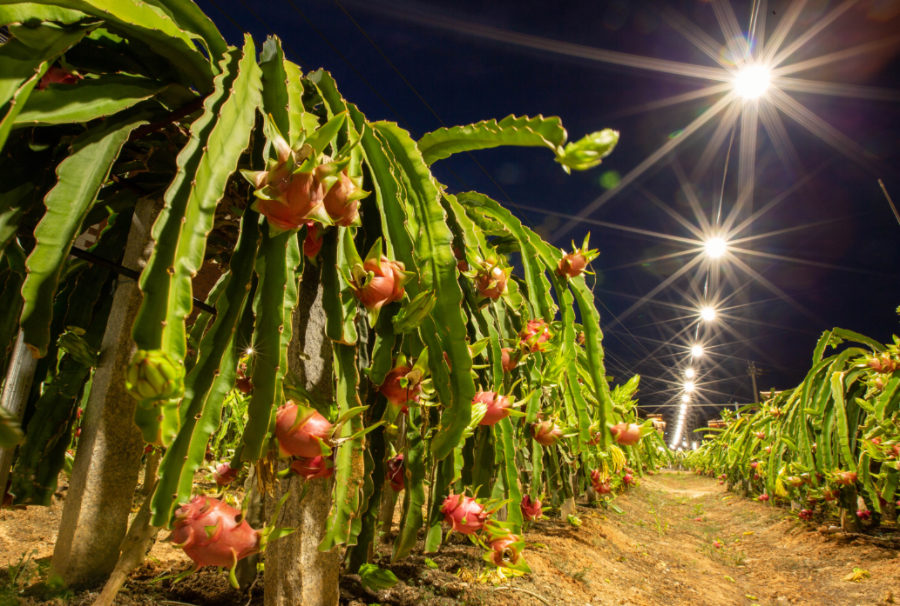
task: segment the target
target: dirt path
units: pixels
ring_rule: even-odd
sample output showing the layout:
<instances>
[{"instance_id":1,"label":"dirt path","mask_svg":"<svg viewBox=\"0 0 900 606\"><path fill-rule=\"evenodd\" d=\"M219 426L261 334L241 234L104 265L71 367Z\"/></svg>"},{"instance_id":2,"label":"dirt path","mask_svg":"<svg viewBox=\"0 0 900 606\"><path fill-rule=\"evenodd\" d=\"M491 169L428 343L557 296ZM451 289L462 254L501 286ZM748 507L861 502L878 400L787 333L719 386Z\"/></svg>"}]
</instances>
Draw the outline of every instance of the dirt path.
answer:
<instances>
[{"instance_id":1,"label":"dirt path","mask_svg":"<svg viewBox=\"0 0 900 606\"><path fill-rule=\"evenodd\" d=\"M757 503L726 492L715 480L687 473L669 472L641 479L639 485L615 500L615 508L578 507L581 528L556 519L541 520L526 531L526 557L534 573L523 578L478 578L485 570L480 551L458 535L427 560L419 553L393 566L384 558L378 564L393 570L402 581L392 589L371 593L363 590L353 575L342 580L342 605L355 606L377 603L404 606L448 606L477 605L540 606L659 605L672 606L786 604L850 606L900 604L900 553L865 542L842 540L832 535L823 535L802 524L786 510ZM90 604L97 594L82 593L44 602L22 580L37 581L46 571L59 514L59 502L52 507L0 511L0 606L11 604ZM224 572L206 568L173 587L169 581L151 582L158 576L186 569L188 561L182 552L160 541L116 601L120 605L173 604L243 606L249 599L229 587ZM31 568L12 588L8 582L15 568L9 566L25 559ZM855 583L843 579L857 567L871 575ZM249 604L262 603L257 591Z\"/></svg>"},{"instance_id":2,"label":"dirt path","mask_svg":"<svg viewBox=\"0 0 900 606\"><path fill-rule=\"evenodd\" d=\"M584 525L573 533L557 522L541 524L542 535L529 534L526 540L546 543L548 550L532 549L528 558L536 572L531 582L531 589L555 604L625 604L632 605L771 604L847 605L900 603L900 553L861 542L848 543L831 536L824 536L797 521L789 512L732 495L714 480L688 473L669 472L644 478L639 486L614 502L624 513L585 508L578 511ZM857 567L871 574L858 583L842 580Z\"/></svg>"}]
</instances>

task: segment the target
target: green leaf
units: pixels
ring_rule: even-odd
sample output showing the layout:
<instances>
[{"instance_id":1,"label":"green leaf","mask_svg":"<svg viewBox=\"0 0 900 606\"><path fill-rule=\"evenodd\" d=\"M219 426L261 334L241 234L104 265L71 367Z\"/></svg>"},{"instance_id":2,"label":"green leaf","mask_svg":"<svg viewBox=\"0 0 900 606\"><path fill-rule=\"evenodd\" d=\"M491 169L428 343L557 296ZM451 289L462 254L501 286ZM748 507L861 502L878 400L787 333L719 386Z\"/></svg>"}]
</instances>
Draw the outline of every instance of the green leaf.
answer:
<instances>
[{"instance_id":1,"label":"green leaf","mask_svg":"<svg viewBox=\"0 0 900 606\"><path fill-rule=\"evenodd\" d=\"M372 563L365 563L360 566L358 573L364 586L374 591L379 591L393 587L399 580L392 571L380 568Z\"/></svg>"},{"instance_id":2,"label":"green leaf","mask_svg":"<svg viewBox=\"0 0 900 606\"><path fill-rule=\"evenodd\" d=\"M235 350L235 333L245 310L248 294L247 285L251 279L259 241L258 214L247 209L242 219L241 232L230 261L229 272L226 276L221 295L217 297L215 318L199 343L197 361L185 378L185 394L182 403L182 428L172 445L167 450L160 464L157 488L152 498L153 525L158 526L168 525L175 505L187 501L191 491L194 474L203 462L209 437L219 426L223 401L234 384L238 354Z\"/></svg>"},{"instance_id":3,"label":"green leaf","mask_svg":"<svg viewBox=\"0 0 900 606\"><path fill-rule=\"evenodd\" d=\"M14 122L17 127L28 126L38 126L69 123L85 123L95 119L115 114L157 94L165 86L159 82L146 78L121 75L115 75L96 79L82 80L75 84L54 86L31 95Z\"/></svg>"},{"instance_id":4,"label":"green leaf","mask_svg":"<svg viewBox=\"0 0 900 606\"><path fill-rule=\"evenodd\" d=\"M437 160L444 159L455 153L490 148L507 145L547 147L557 154L566 142L567 134L558 117L545 118L541 116L533 117L509 115L501 120L487 120L468 125L441 128L426 134L416 142L426 164L431 164Z\"/></svg>"},{"instance_id":5,"label":"green leaf","mask_svg":"<svg viewBox=\"0 0 900 606\"><path fill-rule=\"evenodd\" d=\"M19 24L34 24L46 21L67 25L77 23L89 17L84 12L36 2L19 2L14 4L0 6L0 25Z\"/></svg>"},{"instance_id":6,"label":"green leaf","mask_svg":"<svg viewBox=\"0 0 900 606\"><path fill-rule=\"evenodd\" d=\"M619 132L608 128L587 135L578 141L569 143L565 146L563 153L557 155L556 161L562 165L568 173L570 169L581 171L595 167L601 163L603 159L612 152L619 140Z\"/></svg>"},{"instance_id":7,"label":"green leaf","mask_svg":"<svg viewBox=\"0 0 900 606\"><path fill-rule=\"evenodd\" d=\"M100 124L84 133L73 142L70 153L57 168L58 181L45 198L46 213L35 229L36 245L27 259L28 274L22 289L24 301L21 324L30 348L40 356L45 356L50 338L51 306L63 266L82 224L122 147L133 130L147 121L149 114L144 111L137 111Z\"/></svg>"},{"instance_id":8,"label":"green leaf","mask_svg":"<svg viewBox=\"0 0 900 606\"><path fill-rule=\"evenodd\" d=\"M453 235L447 224L445 213L439 201L440 194L426 165L408 134L394 124L379 122L372 125L375 131L393 156L397 174L401 175L409 206L407 218L412 233L416 234L414 252L421 288L441 293L432 312L433 322L424 322L420 334L431 351L447 353L452 368L447 378L447 366L439 356L433 356L431 361L432 381L444 406L441 418L441 428L432 440L431 451L437 460L447 456L460 441L471 417L471 400L476 390L471 373L471 358L466 340L466 320L462 312L462 293L457 278L456 260L452 250ZM410 287L411 297L418 293Z\"/></svg>"},{"instance_id":9,"label":"green leaf","mask_svg":"<svg viewBox=\"0 0 900 606\"><path fill-rule=\"evenodd\" d=\"M258 279L257 297L254 306L256 321L254 333L254 363L252 379L254 388L248 407L248 419L242 438L242 443L238 457L242 461L259 459L263 454L275 408L282 398L282 380L287 369L287 344L291 335L291 315L298 302L297 273L303 263L296 234L292 232L284 232L272 237L267 234L263 236L257 261L256 272Z\"/></svg>"},{"instance_id":10,"label":"green leaf","mask_svg":"<svg viewBox=\"0 0 900 606\"><path fill-rule=\"evenodd\" d=\"M64 30L54 26L41 26L35 29L40 42L39 46L31 47L19 39L14 39L0 46L0 72L3 76L0 80L0 148L3 147L17 117L40 80L52 63L64 52L83 38L88 29Z\"/></svg>"},{"instance_id":11,"label":"green leaf","mask_svg":"<svg viewBox=\"0 0 900 606\"><path fill-rule=\"evenodd\" d=\"M23 435L18 421L7 411L0 406L0 447L5 448L11 448L22 442Z\"/></svg>"},{"instance_id":12,"label":"green leaf","mask_svg":"<svg viewBox=\"0 0 900 606\"><path fill-rule=\"evenodd\" d=\"M32 197L31 195L35 188L33 184L26 182L15 186L11 189L0 193L0 255L2 255L18 231L19 223Z\"/></svg>"},{"instance_id":13,"label":"green leaf","mask_svg":"<svg viewBox=\"0 0 900 606\"><path fill-rule=\"evenodd\" d=\"M421 433L417 428L422 421L420 407L412 407L409 411L409 421L410 429L406 432L407 444L404 462L406 469L406 488L404 492L403 511L404 512L399 534L394 543L391 561L395 562L407 556L416 544L418 537L418 533L423 524L423 507L425 503L425 494L424 489L426 473L425 466L425 444Z\"/></svg>"},{"instance_id":14,"label":"green leaf","mask_svg":"<svg viewBox=\"0 0 900 606\"><path fill-rule=\"evenodd\" d=\"M338 545L351 545L355 543L353 520L358 514L364 479L362 472L363 468L361 435L353 436L362 430L362 418L358 415L351 415L349 419L341 425L339 438L351 438L337 447L335 461L335 487L332 507L326 527L326 532L318 548L322 551L327 551ZM333 348L334 369L337 381L335 396L340 416L344 418L359 406L359 377L356 366L355 347L334 343Z\"/></svg>"},{"instance_id":15,"label":"green leaf","mask_svg":"<svg viewBox=\"0 0 900 606\"><path fill-rule=\"evenodd\" d=\"M185 319L192 311L192 279L203 263L207 236L212 227L217 204L223 197L228 180L248 142L255 120L256 109L261 103L261 80L252 39L247 35L243 51L233 50L220 61L221 73L215 80L215 92L205 99L203 114L191 125L191 137L177 158L178 171L165 196L165 206L154 225L152 235L157 244L139 282L144 298L133 328L133 335L138 346L145 349L163 349L175 359L184 359L186 350Z\"/></svg>"},{"instance_id":16,"label":"green leaf","mask_svg":"<svg viewBox=\"0 0 900 606\"><path fill-rule=\"evenodd\" d=\"M269 35L261 49L259 65L262 71L263 90L262 88L264 113L272 118L274 124L280 133L284 134L288 133L290 128L289 105L289 92L290 88L284 66L284 56L279 37Z\"/></svg>"},{"instance_id":17,"label":"green leaf","mask_svg":"<svg viewBox=\"0 0 900 606\"><path fill-rule=\"evenodd\" d=\"M227 43L212 21L192 0L145 0L163 10L178 26L182 30L201 40L209 57L223 55L227 49Z\"/></svg>"},{"instance_id":18,"label":"green leaf","mask_svg":"<svg viewBox=\"0 0 900 606\"><path fill-rule=\"evenodd\" d=\"M203 93L210 92L213 72L213 66L200 50L196 48L191 35L182 28L167 12L152 4L139 0L45 0L39 4L80 11L84 13L104 20L108 29L139 39L168 61L183 76L182 83L195 86ZM18 4L17 0L0 0L0 5Z\"/></svg>"}]
</instances>

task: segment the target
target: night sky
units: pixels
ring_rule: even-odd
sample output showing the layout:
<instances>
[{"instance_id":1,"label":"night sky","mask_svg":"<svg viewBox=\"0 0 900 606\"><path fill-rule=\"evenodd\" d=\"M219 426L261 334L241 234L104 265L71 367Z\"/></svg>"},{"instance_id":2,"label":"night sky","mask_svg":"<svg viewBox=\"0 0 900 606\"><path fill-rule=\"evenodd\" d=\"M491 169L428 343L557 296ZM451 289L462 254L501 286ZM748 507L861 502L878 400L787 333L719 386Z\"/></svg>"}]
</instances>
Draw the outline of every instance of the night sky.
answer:
<instances>
[{"instance_id":1,"label":"night sky","mask_svg":"<svg viewBox=\"0 0 900 606\"><path fill-rule=\"evenodd\" d=\"M663 59L722 71L739 57L734 40L747 33L755 5L749 2L651 2L400 1L200 0L200 5L234 44L246 30L260 43L269 32L279 34L288 57L307 71L323 67L333 74L343 94L370 118L395 121L418 137L436 128L513 115L560 115L572 140L607 126L621 131L620 145L600 168L566 176L546 149L500 147L436 162L434 172L453 192L475 189L508 204L522 220L557 245L569 249L588 232L601 255L592 265L610 375L618 382L640 373L642 410L672 415L677 410L691 343L702 341L708 352L693 365L700 373L686 432L718 413L716 405L751 402L750 362L759 369L758 389L789 388L799 383L810 366L812 350L821 332L837 325L886 341L899 332L895 309L900 303L900 225L877 181L880 177L897 204L900 190L900 2L762 2L755 17L767 41L776 37L781 21L796 17L779 48L784 48L817 27L778 67L798 64L799 70L774 81L776 92L755 102L736 102L732 122L724 110L688 136L683 133L695 119L709 114L725 93L690 95L720 82L634 66L648 64L642 58ZM730 252L713 267L702 260L694 226L714 221L718 213L742 227ZM679 144L624 187L614 185L674 137ZM720 320L700 326L696 309L704 299L718 303ZM749 118L751 104L760 117L756 129ZM688 100L667 103L679 94Z\"/></svg>"}]
</instances>

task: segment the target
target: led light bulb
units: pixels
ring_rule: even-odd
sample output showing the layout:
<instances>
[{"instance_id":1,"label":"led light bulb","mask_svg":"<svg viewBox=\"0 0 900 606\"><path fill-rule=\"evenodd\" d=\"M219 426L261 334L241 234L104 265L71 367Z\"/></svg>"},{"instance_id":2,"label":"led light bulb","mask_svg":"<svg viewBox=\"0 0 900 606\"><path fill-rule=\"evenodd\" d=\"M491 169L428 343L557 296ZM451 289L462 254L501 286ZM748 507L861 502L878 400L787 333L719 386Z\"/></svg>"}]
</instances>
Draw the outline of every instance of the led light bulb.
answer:
<instances>
[{"instance_id":1,"label":"led light bulb","mask_svg":"<svg viewBox=\"0 0 900 606\"><path fill-rule=\"evenodd\" d=\"M727 250L727 243L722 237L714 237L707 240L704 245L705 254L710 258L715 259L721 258Z\"/></svg>"},{"instance_id":2,"label":"led light bulb","mask_svg":"<svg viewBox=\"0 0 900 606\"><path fill-rule=\"evenodd\" d=\"M748 64L739 70L735 76L733 83L735 93L740 97L747 100L756 99L762 96L767 90L771 83L771 70L762 64Z\"/></svg>"}]
</instances>

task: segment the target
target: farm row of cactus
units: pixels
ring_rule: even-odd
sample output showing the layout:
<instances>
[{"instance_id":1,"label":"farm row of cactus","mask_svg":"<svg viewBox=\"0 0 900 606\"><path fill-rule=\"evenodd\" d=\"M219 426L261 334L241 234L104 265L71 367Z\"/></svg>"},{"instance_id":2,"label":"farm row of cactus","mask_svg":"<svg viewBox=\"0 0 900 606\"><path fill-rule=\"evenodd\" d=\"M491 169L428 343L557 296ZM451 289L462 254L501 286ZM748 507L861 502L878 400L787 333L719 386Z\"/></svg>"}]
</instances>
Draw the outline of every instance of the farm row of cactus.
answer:
<instances>
[{"instance_id":1,"label":"farm row of cactus","mask_svg":"<svg viewBox=\"0 0 900 606\"><path fill-rule=\"evenodd\" d=\"M595 167L614 148L618 134L606 129L570 143L558 118L514 117L437 130L416 139L392 122L372 122L341 94L327 71L306 72L285 57L276 37L260 46L247 34L240 48L228 45L211 21L190 0L57 1L0 4L0 18L11 37L0 49L4 82L0 94L0 166L7 177L0 195L0 316L0 363L6 369L18 333L38 359L19 438L12 420L1 420L5 447L19 440L9 492L17 503L49 504L82 407L87 406L116 287L129 277L118 270L138 206L156 206L147 259L137 278L142 298L131 329L134 355L117 376L137 402L132 422L162 456L149 504L150 525L169 528L198 565L230 566L291 529L250 529L221 498L197 494L194 479L212 442L229 442L231 456L217 477L226 488L239 470L253 467L258 486L271 488L288 470L332 488L322 551L347 550L353 571L370 560L385 490L403 491L401 525L392 545L393 559L404 558L422 538L425 552L437 551L444 537L442 523L477 537L495 564L522 568L520 532L525 519L539 517L542 504L558 507L591 488L602 495L640 472L666 461L667 451L650 421L637 426L635 377L611 390L604 365L600 318L583 270L596 253L584 247L565 253L542 240L499 203L477 192L452 193L431 174L430 165L453 154L502 145L548 148L565 171ZM289 355L298 319L313 313L302 304L301 285L312 282L320 300L327 343L328 397L312 393L289 372L315 353ZM104 228L86 256L70 257L78 234L99 223ZM218 278L201 306L197 275ZM222 418L225 401L241 401L240 419Z\"/></svg>"},{"instance_id":2,"label":"farm row of cactus","mask_svg":"<svg viewBox=\"0 0 900 606\"><path fill-rule=\"evenodd\" d=\"M884 521L896 521L900 479L900 340L886 345L851 331L836 328L824 333L814 349L811 369L799 386L773 395L761 405L748 406L736 413L725 410L722 421L705 430L703 445L686 458L686 463L698 472L719 476L722 481L762 501L790 503L802 519L822 521L840 516L844 528L876 528Z\"/></svg>"}]
</instances>

